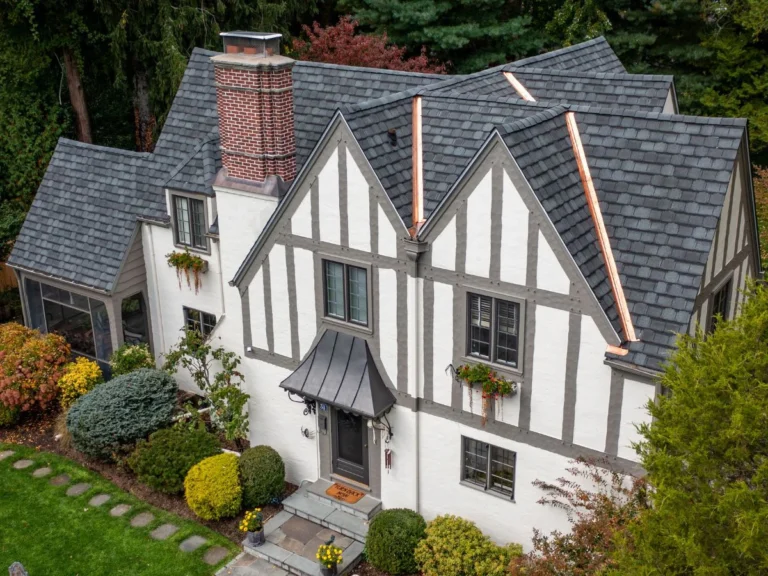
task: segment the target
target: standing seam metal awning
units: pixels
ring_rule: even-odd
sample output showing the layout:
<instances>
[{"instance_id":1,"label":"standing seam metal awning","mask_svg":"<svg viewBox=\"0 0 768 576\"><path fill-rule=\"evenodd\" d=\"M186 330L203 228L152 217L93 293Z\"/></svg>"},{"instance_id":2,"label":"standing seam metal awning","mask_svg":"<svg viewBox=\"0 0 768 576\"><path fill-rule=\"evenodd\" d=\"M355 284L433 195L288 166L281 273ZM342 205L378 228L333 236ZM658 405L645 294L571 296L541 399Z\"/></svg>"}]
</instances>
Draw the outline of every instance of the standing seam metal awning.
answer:
<instances>
[{"instance_id":1,"label":"standing seam metal awning","mask_svg":"<svg viewBox=\"0 0 768 576\"><path fill-rule=\"evenodd\" d=\"M395 398L380 376L367 343L364 339L331 330L327 330L297 369L279 385L292 393L370 418L378 418L395 403Z\"/></svg>"}]
</instances>

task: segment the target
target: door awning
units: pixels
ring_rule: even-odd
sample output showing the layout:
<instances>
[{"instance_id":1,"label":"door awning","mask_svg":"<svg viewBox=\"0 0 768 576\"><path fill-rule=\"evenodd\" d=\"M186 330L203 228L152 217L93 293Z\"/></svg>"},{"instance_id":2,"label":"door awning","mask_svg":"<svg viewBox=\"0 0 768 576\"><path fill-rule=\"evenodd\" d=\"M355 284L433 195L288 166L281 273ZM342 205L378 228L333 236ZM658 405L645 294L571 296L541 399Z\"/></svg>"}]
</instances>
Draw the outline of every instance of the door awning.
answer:
<instances>
[{"instance_id":1,"label":"door awning","mask_svg":"<svg viewBox=\"0 0 768 576\"><path fill-rule=\"evenodd\" d=\"M297 369L279 385L288 392L373 419L380 417L395 403L395 398L380 376L367 343L364 339L331 330L327 330Z\"/></svg>"}]
</instances>

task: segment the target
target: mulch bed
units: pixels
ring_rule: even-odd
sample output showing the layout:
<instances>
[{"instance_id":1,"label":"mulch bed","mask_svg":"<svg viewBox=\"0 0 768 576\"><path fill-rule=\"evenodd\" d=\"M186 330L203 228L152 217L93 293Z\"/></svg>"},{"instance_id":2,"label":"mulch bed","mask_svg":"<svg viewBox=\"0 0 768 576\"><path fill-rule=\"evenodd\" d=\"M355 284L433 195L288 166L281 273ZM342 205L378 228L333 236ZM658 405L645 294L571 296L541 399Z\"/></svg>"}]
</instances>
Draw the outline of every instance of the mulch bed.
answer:
<instances>
[{"instance_id":1,"label":"mulch bed","mask_svg":"<svg viewBox=\"0 0 768 576\"><path fill-rule=\"evenodd\" d=\"M219 521L206 521L199 518L187 507L183 495L171 495L158 492L140 483L130 471L114 463L107 463L91 459L71 448L67 448L55 439L55 424L58 413L54 412L25 414L13 428L0 428L0 442L21 444L43 451L55 453L68 458L101 475L125 491L154 506L202 524L219 533L239 545L243 539L243 533L237 529L244 511L238 517ZM262 509L265 521L282 510L282 505L268 505ZM285 498L298 488L294 485L286 482ZM372 576L377 572L360 572L361 576L365 574Z\"/></svg>"}]
</instances>

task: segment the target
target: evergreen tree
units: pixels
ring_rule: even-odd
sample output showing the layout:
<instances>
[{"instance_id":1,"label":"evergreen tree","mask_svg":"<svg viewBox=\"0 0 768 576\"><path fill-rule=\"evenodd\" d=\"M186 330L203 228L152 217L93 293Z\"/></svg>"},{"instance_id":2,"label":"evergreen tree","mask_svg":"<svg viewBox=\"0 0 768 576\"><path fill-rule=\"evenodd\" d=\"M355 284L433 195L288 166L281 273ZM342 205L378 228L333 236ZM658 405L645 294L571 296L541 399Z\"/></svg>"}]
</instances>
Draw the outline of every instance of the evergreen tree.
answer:
<instances>
[{"instance_id":1,"label":"evergreen tree","mask_svg":"<svg viewBox=\"0 0 768 576\"><path fill-rule=\"evenodd\" d=\"M544 45L546 36L532 27L532 17L524 5L506 0L458 0L451 2L440 0L350 0L349 6L361 24L368 26L381 35L385 31L391 41L416 53L424 46L430 54L444 62L450 62L458 73L478 71L492 65L499 64L538 52Z\"/></svg>"},{"instance_id":2,"label":"evergreen tree","mask_svg":"<svg viewBox=\"0 0 768 576\"><path fill-rule=\"evenodd\" d=\"M652 506L630 527L619 556L620 568L616 573L624 575L685 574L730 575L764 575L768 569L768 378L768 287L756 286L749 289L750 296L737 319L731 322L720 322L712 335L680 336L678 347L663 375L662 386L669 392L648 406L654 422L640 426L643 439L638 447L651 489Z\"/></svg>"}]
</instances>

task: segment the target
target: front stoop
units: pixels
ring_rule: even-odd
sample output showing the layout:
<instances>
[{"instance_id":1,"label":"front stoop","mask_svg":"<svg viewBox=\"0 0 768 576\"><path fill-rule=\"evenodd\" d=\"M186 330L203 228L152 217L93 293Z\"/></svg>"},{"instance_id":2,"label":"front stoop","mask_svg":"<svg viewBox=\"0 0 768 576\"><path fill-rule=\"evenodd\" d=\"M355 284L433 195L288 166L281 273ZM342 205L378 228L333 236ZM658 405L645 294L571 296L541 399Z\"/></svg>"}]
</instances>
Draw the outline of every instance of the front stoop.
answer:
<instances>
[{"instance_id":1,"label":"front stoop","mask_svg":"<svg viewBox=\"0 0 768 576\"><path fill-rule=\"evenodd\" d=\"M343 563L337 568L340 575L348 574L361 560L364 547L362 542L319 523L292 513L287 508L266 522L264 526L266 541L262 546L252 547L243 542L245 552L267 561L274 566L298 576L320 576L320 565L315 558L316 549L333 535L335 539L334 544L343 549ZM335 512L341 511L330 508ZM349 516L356 520L360 519Z\"/></svg>"},{"instance_id":2,"label":"front stoop","mask_svg":"<svg viewBox=\"0 0 768 576\"><path fill-rule=\"evenodd\" d=\"M381 509L381 501L369 495L364 496L361 500L353 504L347 503L328 496L326 492L335 483L320 479L310 484L307 484L304 488L308 497L335 508L349 513L369 522Z\"/></svg>"}]
</instances>

